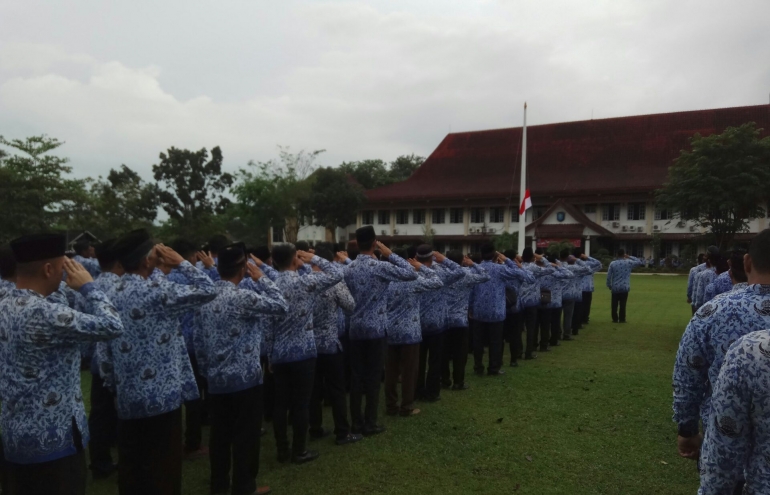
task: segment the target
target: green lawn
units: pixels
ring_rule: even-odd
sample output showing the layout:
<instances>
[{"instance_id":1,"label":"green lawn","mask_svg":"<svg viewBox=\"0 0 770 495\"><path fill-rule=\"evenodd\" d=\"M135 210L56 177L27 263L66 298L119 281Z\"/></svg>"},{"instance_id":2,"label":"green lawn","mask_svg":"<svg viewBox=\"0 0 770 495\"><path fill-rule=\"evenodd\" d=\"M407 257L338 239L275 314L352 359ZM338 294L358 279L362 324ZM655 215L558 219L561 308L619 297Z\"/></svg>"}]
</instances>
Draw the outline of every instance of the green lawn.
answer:
<instances>
[{"instance_id":1,"label":"green lawn","mask_svg":"<svg viewBox=\"0 0 770 495\"><path fill-rule=\"evenodd\" d=\"M679 339L688 321L690 311L685 299L686 277L634 276L628 309L628 325L612 324L609 313L609 293L604 287L604 276L598 274L591 321L576 341L567 343L516 369L506 368L506 374L499 378L469 376L470 389L464 392L443 391L441 403L419 405L423 413L413 418L382 418L389 431L353 446L337 447L329 439L311 444L322 453L318 461L303 466L277 465L271 432L263 438L260 483L270 485L275 493L294 494L512 493L521 494L695 494L698 484L695 463L677 457L675 428L671 420L671 371ZM208 494L208 460L185 462L184 494ZM89 494L117 493L114 479L90 484Z\"/></svg>"}]
</instances>

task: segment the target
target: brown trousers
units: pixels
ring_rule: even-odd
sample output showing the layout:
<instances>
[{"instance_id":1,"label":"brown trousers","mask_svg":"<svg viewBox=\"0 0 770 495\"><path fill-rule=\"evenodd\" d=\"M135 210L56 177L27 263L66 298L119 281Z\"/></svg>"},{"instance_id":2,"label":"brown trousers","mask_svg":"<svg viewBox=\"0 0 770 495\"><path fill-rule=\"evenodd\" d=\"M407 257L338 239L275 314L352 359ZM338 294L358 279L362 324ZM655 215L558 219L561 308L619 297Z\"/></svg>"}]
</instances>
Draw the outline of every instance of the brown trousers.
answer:
<instances>
[{"instance_id":1,"label":"brown trousers","mask_svg":"<svg viewBox=\"0 0 770 495\"><path fill-rule=\"evenodd\" d=\"M415 344L395 345L388 345L387 352L385 382L386 413L393 415L399 413L403 415L409 415L413 409L420 351L420 343ZM401 406L398 405L398 392L397 387L400 376L401 382Z\"/></svg>"}]
</instances>

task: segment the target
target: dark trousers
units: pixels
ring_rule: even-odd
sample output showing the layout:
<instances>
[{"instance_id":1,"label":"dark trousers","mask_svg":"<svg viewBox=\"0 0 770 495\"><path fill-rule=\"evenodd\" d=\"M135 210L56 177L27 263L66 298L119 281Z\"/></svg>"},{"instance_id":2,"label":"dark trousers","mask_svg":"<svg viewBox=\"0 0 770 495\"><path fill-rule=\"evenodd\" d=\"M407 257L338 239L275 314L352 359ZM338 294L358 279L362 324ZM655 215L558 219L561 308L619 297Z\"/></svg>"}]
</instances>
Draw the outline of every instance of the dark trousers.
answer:
<instances>
[{"instance_id":1,"label":"dark trousers","mask_svg":"<svg viewBox=\"0 0 770 495\"><path fill-rule=\"evenodd\" d=\"M587 324L590 320L590 315L592 300L593 292L588 291L584 291L582 294L583 303L582 308L582 323Z\"/></svg>"},{"instance_id":2,"label":"dark trousers","mask_svg":"<svg viewBox=\"0 0 770 495\"><path fill-rule=\"evenodd\" d=\"M316 363L316 358L312 358L301 361L276 364L272 365L275 381L275 409L273 418L276 446L279 456L286 455L289 451L289 446L287 434L288 414L291 411L292 421L292 446L291 453L296 456L303 454L307 451L307 438L309 419L309 406L313 388Z\"/></svg>"},{"instance_id":3,"label":"dark trousers","mask_svg":"<svg viewBox=\"0 0 770 495\"><path fill-rule=\"evenodd\" d=\"M418 370L416 386L416 393L419 398L434 398L440 396L442 357L444 334L442 333L423 335L423 340L420 346L419 366Z\"/></svg>"},{"instance_id":4,"label":"dark trousers","mask_svg":"<svg viewBox=\"0 0 770 495\"><path fill-rule=\"evenodd\" d=\"M264 421L268 422L272 422L275 407L275 403L274 399L275 395L275 385L274 374L269 369L269 364L267 356L261 356L260 361L263 372L263 384L262 388L263 402L263 413Z\"/></svg>"},{"instance_id":5,"label":"dark trousers","mask_svg":"<svg viewBox=\"0 0 770 495\"><path fill-rule=\"evenodd\" d=\"M613 322L626 322L626 308L628 297L628 293L616 293L612 292L612 318ZM619 312L617 311L619 306Z\"/></svg>"},{"instance_id":6,"label":"dark trousers","mask_svg":"<svg viewBox=\"0 0 770 495\"><path fill-rule=\"evenodd\" d=\"M385 383L385 391L386 409L389 414L398 414L407 415L412 412L416 386L419 363L420 343L387 346L387 353ZM397 388L400 376L401 382L401 404L398 406L398 393Z\"/></svg>"},{"instance_id":7,"label":"dark trousers","mask_svg":"<svg viewBox=\"0 0 770 495\"><path fill-rule=\"evenodd\" d=\"M377 421L380 390L385 351L385 338L366 340L351 340L349 344L352 374L350 401L352 428L353 432L356 433L377 427ZM366 399L365 411L362 415L362 405L364 395Z\"/></svg>"},{"instance_id":8,"label":"dark trousers","mask_svg":"<svg viewBox=\"0 0 770 495\"><path fill-rule=\"evenodd\" d=\"M444 336L444 347L442 357L442 383L447 386L453 383L457 386L464 385L465 369L467 362L469 339L469 331L468 327L457 327L448 329ZM452 372L450 375L450 361L452 365Z\"/></svg>"},{"instance_id":9,"label":"dark trousers","mask_svg":"<svg viewBox=\"0 0 770 495\"><path fill-rule=\"evenodd\" d=\"M174 411L147 418L124 420L120 421L118 432L118 452L119 456L118 477L119 495L181 495L182 459L182 418L181 407Z\"/></svg>"},{"instance_id":10,"label":"dark trousers","mask_svg":"<svg viewBox=\"0 0 770 495\"><path fill-rule=\"evenodd\" d=\"M568 337L572 332L572 323L574 315L575 305L575 301L574 300L570 301L563 301L562 313L563 315L562 329L563 335Z\"/></svg>"},{"instance_id":11,"label":"dark trousers","mask_svg":"<svg viewBox=\"0 0 770 495\"><path fill-rule=\"evenodd\" d=\"M487 369L490 374L497 373L502 365L503 351L503 339L504 321L496 322L489 322L475 321L474 338L474 370L478 373L482 373L484 369L483 361L484 349L484 343L489 341L489 360Z\"/></svg>"},{"instance_id":12,"label":"dark trousers","mask_svg":"<svg viewBox=\"0 0 770 495\"><path fill-rule=\"evenodd\" d=\"M576 301L573 313L572 321L571 326L571 330L573 335L578 335L580 328L583 323L583 318L582 314L584 310L584 301Z\"/></svg>"},{"instance_id":13,"label":"dark trousers","mask_svg":"<svg viewBox=\"0 0 770 495\"><path fill-rule=\"evenodd\" d=\"M347 400L345 388L345 375L344 356L341 352L333 354L318 354L316 364L313 392L311 398L309 413L310 432L323 432L322 423L324 398L328 397L331 402L333 419L335 428L334 433L338 439L345 438L350 432L350 427L347 417Z\"/></svg>"},{"instance_id":14,"label":"dark trousers","mask_svg":"<svg viewBox=\"0 0 770 495\"><path fill-rule=\"evenodd\" d=\"M185 442L184 447L186 452L193 452L201 449L203 416L207 395L207 387L206 380L200 375L197 360L193 353L189 353L189 358L192 366L193 372L199 392L199 399L189 401L185 401Z\"/></svg>"},{"instance_id":15,"label":"dark trousers","mask_svg":"<svg viewBox=\"0 0 770 495\"><path fill-rule=\"evenodd\" d=\"M522 322L526 330L526 342L525 355L530 355L537 349L538 343L538 317L539 311L537 306L523 308L521 315Z\"/></svg>"},{"instance_id":16,"label":"dark trousers","mask_svg":"<svg viewBox=\"0 0 770 495\"><path fill-rule=\"evenodd\" d=\"M505 338L509 341L511 363L515 362L520 358L523 351L521 317L521 313L508 313L504 325L504 330Z\"/></svg>"},{"instance_id":17,"label":"dark trousers","mask_svg":"<svg viewBox=\"0 0 770 495\"><path fill-rule=\"evenodd\" d=\"M222 394L210 394L209 399L211 418L211 426L209 443L210 451L211 483L211 493L227 493L232 485L232 495L252 495L257 489L256 479L259 471L260 433L262 423L263 391L261 385L237 392ZM232 484L230 473L232 465Z\"/></svg>"},{"instance_id":18,"label":"dark trousers","mask_svg":"<svg viewBox=\"0 0 770 495\"><path fill-rule=\"evenodd\" d=\"M18 464L6 461L4 465L2 486L4 495L35 495L39 494L52 495L86 495L86 469L85 454L82 448L82 438L73 420L73 444L78 447L75 454L47 462L31 464Z\"/></svg>"},{"instance_id":19,"label":"dark trousers","mask_svg":"<svg viewBox=\"0 0 770 495\"><path fill-rule=\"evenodd\" d=\"M111 447L117 442L117 414L115 408L113 395L108 389L104 387L102 378L97 374L92 374L92 382L90 394L91 408L88 420L90 433L89 450L91 469L96 472L110 473L114 468L111 452Z\"/></svg>"},{"instance_id":20,"label":"dark trousers","mask_svg":"<svg viewBox=\"0 0 770 495\"><path fill-rule=\"evenodd\" d=\"M562 330L561 326L562 322L563 308L559 307L560 308L551 308L551 334L550 345L557 345L562 336Z\"/></svg>"},{"instance_id":21,"label":"dark trousers","mask_svg":"<svg viewBox=\"0 0 770 495\"><path fill-rule=\"evenodd\" d=\"M538 324L540 332L540 342L539 346L541 350L546 349L550 343L551 339L551 324L552 316L551 314L553 310L550 308L538 308Z\"/></svg>"}]
</instances>

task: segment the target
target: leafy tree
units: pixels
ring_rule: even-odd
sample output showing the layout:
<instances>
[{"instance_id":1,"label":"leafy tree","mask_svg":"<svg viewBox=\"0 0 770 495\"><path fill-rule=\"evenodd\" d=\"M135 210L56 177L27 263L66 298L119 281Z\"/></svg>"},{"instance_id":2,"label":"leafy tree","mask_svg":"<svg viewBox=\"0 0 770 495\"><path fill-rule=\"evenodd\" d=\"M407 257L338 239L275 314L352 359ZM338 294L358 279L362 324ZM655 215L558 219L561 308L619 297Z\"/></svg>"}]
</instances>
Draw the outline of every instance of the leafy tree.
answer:
<instances>
[{"instance_id":1,"label":"leafy tree","mask_svg":"<svg viewBox=\"0 0 770 495\"><path fill-rule=\"evenodd\" d=\"M496 250L501 253L505 251L511 249L516 250L518 245L518 232L510 233L504 230L500 235L493 237L493 244Z\"/></svg>"},{"instance_id":2,"label":"leafy tree","mask_svg":"<svg viewBox=\"0 0 770 495\"><path fill-rule=\"evenodd\" d=\"M168 227L173 234L187 237L194 240L203 240L213 233L211 229L216 225L215 214L223 213L231 202L224 194L235 180L232 174L222 172L223 155L219 147L212 148L210 160L208 151L204 148L198 151L193 151L171 147L166 153L160 153L160 163L153 166L154 179L158 182L158 197L160 204L170 218Z\"/></svg>"},{"instance_id":3,"label":"leafy tree","mask_svg":"<svg viewBox=\"0 0 770 495\"><path fill-rule=\"evenodd\" d=\"M568 249L571 253L574 247L571 242L565 240L561 240L563 241L549 243L549 245L546 249L546 254L553 256L558 259L562 250Z\"/></svg>"},{"instance_id":4,"label":"leafy tree","mask_svg":"<svg viewBox=\"0 0 770 495\"><path fill-rule=\"evenodd\" d=\"M389 177L391 183L400 182L405 180L411 176L422 164L425 160L424 158L413 154L408 155L402 155L397 158L390 164Z\"/></svg>"},{"instance_id":5,"label":"leafy tree","mask_svg":"<svg viewBox=\"0 0 770 495\"><path fill-rule=\"evenodd\" d=\"M334 240L334 233L336 227L345 227L356 222L356 214L366 199L360 185L352 183L345 172L339 169L327 168L319 168L310 178L311 183L310 190L303 209L312 217L315 225L326 227L327 233L327 240Z\"/></svg>"},{"instance_id":6,"label":"leafy tree","mask_svg":"<svg viewBox=\"0 0 770 495\"><path fill-rule=\"evenodd\" d=\"M719 247L726 248L731 244L736 233L748 231L749 221L765 215L763 205L770 195L770 136L760 140L760 131L753 122L738 126L728 128L722 133L703 137L697 133L691 140L691 150L684 150L669 169L668 180L657 193L657 206L674 212L675 217L694 222L696 225L710 229Z\"/></svg>"},{"instance_id":7,"label":"leafy tree","mask_svg":"<svg viewBox=\"0 0 770 495\"><path fill-rule=\"evenodd\" d=\"M370 159L356 162L346 162L340 165L339 169L344 172L350 175L365 189L372 189L386 185L390 183L389 170L385 161L377 159Z\"/></svg>"},{"instance_id":8,"label":"leafy tree","mask_svg":"<svg viewBox=\"0 0 770 495\"><path fill-rule=\"evenodd\" d=\"M3 212L0 222L0 240L6 241L27 233L55 228L67 228L73 208L86 198L85 181L65 177L72 172L67 158L56 156L49 153L62 146L63 142L45 135L41 135L20 139L7 140L0 135L0 144L11 148L13 154L3 153L0 163L0 207Z\"/></svg>"}]
</instances>

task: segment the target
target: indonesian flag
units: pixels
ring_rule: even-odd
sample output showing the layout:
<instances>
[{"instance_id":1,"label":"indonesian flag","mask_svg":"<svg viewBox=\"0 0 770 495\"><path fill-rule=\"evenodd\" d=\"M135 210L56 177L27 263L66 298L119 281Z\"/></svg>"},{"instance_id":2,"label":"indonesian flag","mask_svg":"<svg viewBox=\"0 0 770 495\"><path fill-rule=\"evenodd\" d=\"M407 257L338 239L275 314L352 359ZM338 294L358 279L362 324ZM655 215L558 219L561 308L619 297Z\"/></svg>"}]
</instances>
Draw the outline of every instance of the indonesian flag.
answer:
<instances>
[{"instance_id":1,"label":"indonesian flag","mask_svg":"<svg viewBox=\"0 0 770 495\"><path fill-rule=\"evenodd\" d=\"M520 207L519 214L520 216L525 214L526 210L530 209L532 206L532 202L529 189L526 189L524 197Z\"/></svg>"}]
</instances>

